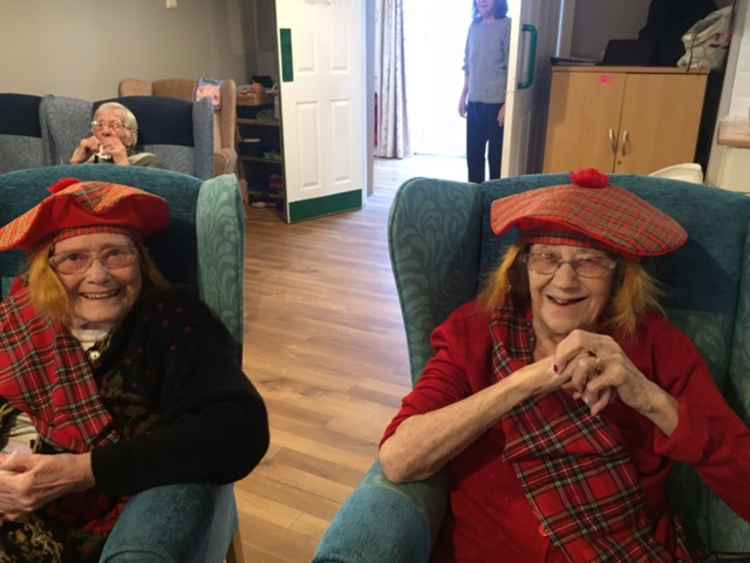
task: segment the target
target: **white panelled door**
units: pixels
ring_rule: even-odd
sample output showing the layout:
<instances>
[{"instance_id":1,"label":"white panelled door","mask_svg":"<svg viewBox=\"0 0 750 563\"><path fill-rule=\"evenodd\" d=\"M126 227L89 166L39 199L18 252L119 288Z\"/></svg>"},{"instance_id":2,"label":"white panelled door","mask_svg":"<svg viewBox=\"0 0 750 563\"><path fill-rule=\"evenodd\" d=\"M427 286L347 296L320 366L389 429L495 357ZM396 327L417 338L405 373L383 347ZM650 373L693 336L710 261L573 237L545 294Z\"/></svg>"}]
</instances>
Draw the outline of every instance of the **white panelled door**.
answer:
<instances>
[{"instance_id":1,"label":"white panelled door","mask_svg":"<svg viewBox=\"0 0 750 563\"><path fill-rule=\"evenodd\" d=\"M279 36L280 87L288 222L294 222L339 211L361 208L365 191L366 139L366 106L364 82L365 55L364 2L360 0L276 0L276 18Z\"/></svg>"},{"instance_id":2,"label":"white panelled door","mask_svg":"<svg viewBox=\"0 0 750 563\"><path fill-rule=\"evenodd\" d=\"M555 54L561 9L560 0L518 0L508 4L514 8L510 15L513 19L508 75L508 91L506 97L505 130L504 137L501 176L506 177L538 172L542 170L546 121L551 72L550 57Z\"/></svg>"}]
</instances>

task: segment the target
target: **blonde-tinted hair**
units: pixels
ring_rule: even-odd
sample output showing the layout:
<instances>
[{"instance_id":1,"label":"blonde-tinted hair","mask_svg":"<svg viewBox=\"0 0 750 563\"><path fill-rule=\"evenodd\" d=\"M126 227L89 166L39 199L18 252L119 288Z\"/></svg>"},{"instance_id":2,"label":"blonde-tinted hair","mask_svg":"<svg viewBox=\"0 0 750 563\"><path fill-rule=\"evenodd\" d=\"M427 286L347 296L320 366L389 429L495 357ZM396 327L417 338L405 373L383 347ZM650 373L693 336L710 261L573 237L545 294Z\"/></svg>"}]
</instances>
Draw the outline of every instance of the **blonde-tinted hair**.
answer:
<instances>
[{"instance_id":1,"label":"blonde-tinted hair","mask_svg":"<svg viewBox=\"0 0 750 563\"><path fill-rule=\"evenodd\" d=\"M31 256L27 274L31 301L35 308L55 321L64 321L70 312L70 303L67 291L62 282L52 267L49 260L54 244L50 243L39 249ZM145 247L140 242L134 242L139 253L142 276L155 287L163 289L169 287L169 283L156 266Z\"/></svg>"},{"instance_id":2,"label":"blonde-tinted hair","mask_svg":"<svg viewBox=\"0 0 750 563\"><path fill-rule=\"evenodd\" d=\"M607 328L623 336L628 337L634 334L638 324L648 312L664 312L657 299L661 294L656 280L648 274L639 262L621 258L615 271L611 296L601 322L603 328ZM509 247L500 264L492 274L478 298L479 303L485 310L490 311L505 304L510 296L518 305L525 306L530 302L527 270L519 258L525 251L524 246L516 244Z\"/></svg>"}]
</instances>

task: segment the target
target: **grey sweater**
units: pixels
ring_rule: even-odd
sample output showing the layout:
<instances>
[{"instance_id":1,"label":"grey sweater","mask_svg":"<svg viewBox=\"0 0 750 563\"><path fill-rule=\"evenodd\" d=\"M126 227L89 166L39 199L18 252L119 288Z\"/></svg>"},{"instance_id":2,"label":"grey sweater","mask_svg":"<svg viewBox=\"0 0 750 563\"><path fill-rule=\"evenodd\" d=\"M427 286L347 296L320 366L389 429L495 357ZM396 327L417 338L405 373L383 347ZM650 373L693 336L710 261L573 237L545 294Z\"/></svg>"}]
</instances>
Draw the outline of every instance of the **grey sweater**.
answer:
<instances>
[{"instance_id":1,"label":"grey sweater","mask_svg":"<svg viewBox=\"0 0 750 563\"><path fill-rule=\"evenodd\" d=\"M464 65L463 69L468 77L468 87L467 102L504 103L506 95L508 59L510 41L511 19L506 18L484 22L473 22L470 26L466 41Z\"/></svg>"}]
</instances>

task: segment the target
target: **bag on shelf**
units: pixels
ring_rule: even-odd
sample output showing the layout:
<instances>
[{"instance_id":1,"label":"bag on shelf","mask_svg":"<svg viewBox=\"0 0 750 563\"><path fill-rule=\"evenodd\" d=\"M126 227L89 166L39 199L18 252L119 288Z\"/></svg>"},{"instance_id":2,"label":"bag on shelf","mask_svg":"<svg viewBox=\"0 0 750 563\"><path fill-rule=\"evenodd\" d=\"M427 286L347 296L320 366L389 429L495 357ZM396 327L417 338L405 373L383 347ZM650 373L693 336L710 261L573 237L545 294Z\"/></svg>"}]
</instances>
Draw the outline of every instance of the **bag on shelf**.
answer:
<instances>
[{"instance_id":1,"label":"bag on shelf","mask_svg":"<svg viewBox=\"0 0 750 563\"><path fill-rule=\"evenodd\" d=\"M731 5L713 12L690 27L682 37L685 48L685 53L679 60L677 65L688 70L718 70L722 68L725 62L731 38L731 26L733 10Z\"/></svg>"}]
</instances>

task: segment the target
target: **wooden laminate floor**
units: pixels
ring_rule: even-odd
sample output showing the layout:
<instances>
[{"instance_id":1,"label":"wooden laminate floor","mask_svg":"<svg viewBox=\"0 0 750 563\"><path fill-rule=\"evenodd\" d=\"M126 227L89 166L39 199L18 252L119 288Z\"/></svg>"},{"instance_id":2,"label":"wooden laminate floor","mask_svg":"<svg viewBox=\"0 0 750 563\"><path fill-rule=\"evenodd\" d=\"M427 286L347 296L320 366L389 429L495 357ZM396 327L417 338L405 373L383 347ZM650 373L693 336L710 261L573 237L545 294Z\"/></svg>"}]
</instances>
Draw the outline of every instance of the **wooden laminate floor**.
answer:
<instances>
[{"instance_id":1,"label":"wooden laminate floor","mask_svg":"<svg viewBox=\"0 0 750 563\"><path fill-rule=\"evenodd\" d=\"M381 433L410 387L407 352L401 315L388 255L386 227L389 207L398 185L415 175L465 180L465 160L416 157L403 160L375 160L375 192L363 210L293 225L283 224L274 210L249 208L247 224L245 280L245 369L265 399L270 415L272 446L259 467L236 487L245 560L252 563L309 562L330 521L372 463Z\"/></svg>"}]
</instances>

